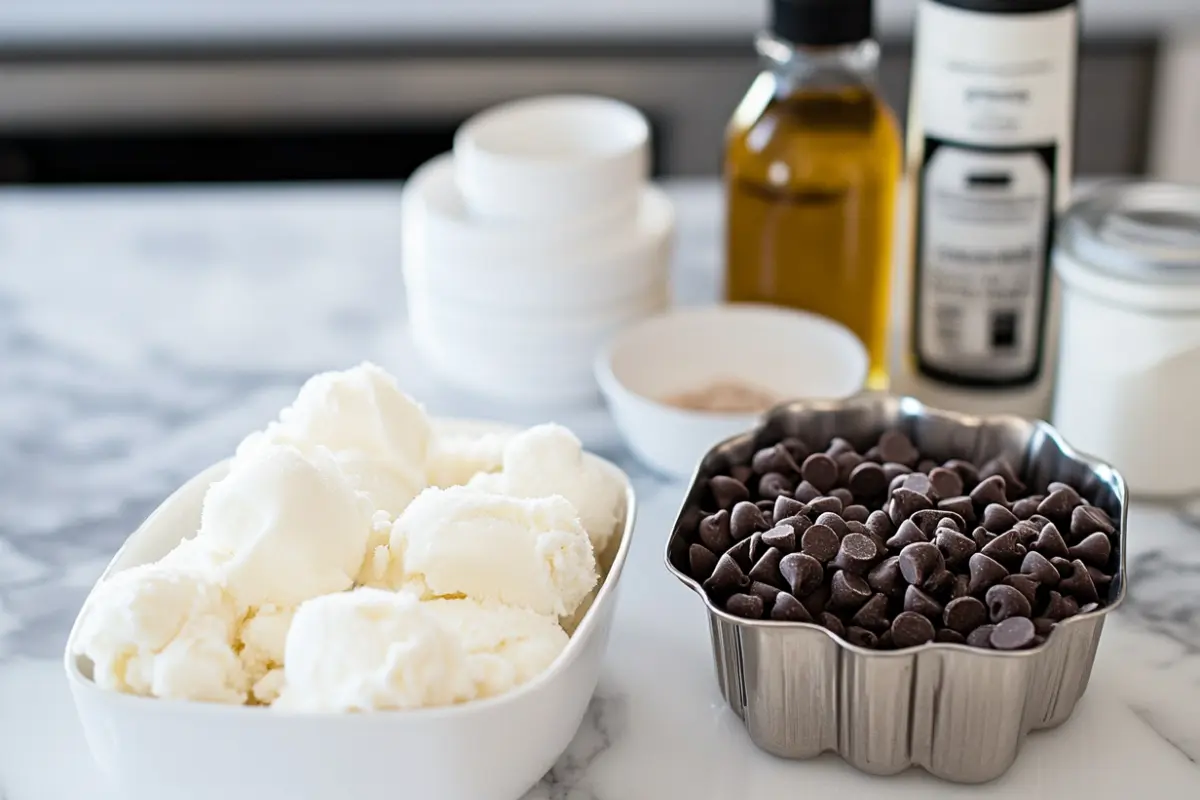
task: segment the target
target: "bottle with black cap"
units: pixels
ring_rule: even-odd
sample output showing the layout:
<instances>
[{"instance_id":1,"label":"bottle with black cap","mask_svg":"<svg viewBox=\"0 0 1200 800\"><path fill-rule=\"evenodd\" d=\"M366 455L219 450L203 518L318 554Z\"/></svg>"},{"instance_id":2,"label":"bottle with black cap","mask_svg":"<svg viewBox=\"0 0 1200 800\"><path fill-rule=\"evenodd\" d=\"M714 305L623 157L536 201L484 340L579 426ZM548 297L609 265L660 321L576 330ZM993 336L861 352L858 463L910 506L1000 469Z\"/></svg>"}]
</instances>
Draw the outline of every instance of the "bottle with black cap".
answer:
<instances>
[{"instance_id":1,"label":"bottle with black cap","mask_svg":"<svg viewBox=\"0 0 1200 800\"><path fill-rule=\"evenodd\" d=\"M1042 419L1049 414L1057 344L1058 290L1049 265L1056 215L1069 201L1075 119L1079 18L1078 0L918 0L909 119L907 176L911 195L908 295L899 306L905 339L894 375L897 389L936 405L972 413L1013 413Z\"/></svg>"},{"instance_id":2,"label":"bottle with black cap","mask_svg":"<svg viewBox=\"0 0 1200 800\"><path fill-rule=\"evenodd\" d=\"M875 87L880 48L872 38L873 0L771 0L771 26L755 40L765 67L734 114L727 135L724 171L727 191L726 299L737 302L767 302L811 311L842 322L862 339L870 355L872 385L882 388L887 382L887 343L895 194L902 164L898 125Z\"/></svg>"}]
</instances>

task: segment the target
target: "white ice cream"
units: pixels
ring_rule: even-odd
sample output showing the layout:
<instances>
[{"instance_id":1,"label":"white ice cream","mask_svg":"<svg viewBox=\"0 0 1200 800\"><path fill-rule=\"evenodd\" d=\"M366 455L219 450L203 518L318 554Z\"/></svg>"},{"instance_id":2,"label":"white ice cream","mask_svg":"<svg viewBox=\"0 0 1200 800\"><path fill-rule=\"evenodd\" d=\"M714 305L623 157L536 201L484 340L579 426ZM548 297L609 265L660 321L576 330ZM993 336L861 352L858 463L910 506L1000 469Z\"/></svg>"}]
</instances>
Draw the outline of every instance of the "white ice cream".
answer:
<instances>
[{"instance_id":1,"label":"white ice cream","mask_svg":"<svg viewBox=\"0 0 1200 800\"><path fill-rule=\"evenodd\" d=\"M287 638L285 684L273 708L295 711L347 712L449 705L474 699L477 691L467 668L464 644L412 595L360 587L352 592L322 596L300 605Z\"/></svg>"},{"instance_id":2,"label":"white ice cream","mask_svg":"<svg viewBox=\"0 0 1200 800\"><path fill-rule=\"evenodd\" d=\"M288 609L313 596L346 590L354 584L366 558L371 525L370 507L363 496L355 491L329 455L319 447L307 455L290 446L267 445L234 460L229 475L211 486L204 500L198 537L232 553L221 574L235 599L244 607L253 608L269 605Z\"/></svg>"},{"instance_id":3,"label":"white ice cream","mask_svg":"<svg viewBox=\"0 0 1200 800\"><path fill-rule=\"evenodd\" d=\"M404 511L392 530L391 549L402 560L405 583L422 583L432 597L464 596L482 602L501 603L548 615L569 616L599 580L591 544L573 506L561 497L525 499L484 493L463 487L427 489Z\"/></svg>"},{"instance_id":4,"label":"white ice cream","mask_svg":"<svg viewBox=\"0 0 1200 800\"><path fill-rule=\"evenodd\" d=\"M105 688L139 695L235 704L245 702L250 682L231 643L239 615L235 601L207 571L191 568L177 568L162 564L150 564L121 571L99 585L90 599L74 643L74 650L92 660L95 683Z\"/></svg>"},{"instance_id":5,"label":"white ice cream","mask_svg":"<svg viewBox=\"0 0 1200 800\"><path fill-rule=\"evenodd\" d=\"M355 487L369 496L375 508L385 510L394 518L424 487L430 435L429 421L422 407L399 389L393 377L373 364L364 363L349 370L316 374L304 384L292 405L282 410L277 421L270 423L267 428L246 438L238 448L238 459L267 444L289 444L307 454L317 447L328 448Z\"/></svg>"},{"instance_id":6,"label":"white ice cream","mask_svg":"<svg viewBox=\"0 0 1200 800\"><path fill-rule=\"evenodd\" d=\"M461 642L466 652L467 669L479 697L489 697L505 693L537 677L551 665L568 643L568 636L554 618L511 606L485 605L469 599L431 600L423 604L429 613Z\"/></svg>"},{"instance_id":7,"label":"white ice cream","mask_svg":"<svg viewBox=\"0 0 1200 800\"><path fill-rule=\"evenodd\" d=\"M241 625L235 636L235 641L240 647L239 656L250 683L255 686L271 672L283 666L287 635L294 615L294 609L266 606L251 612ZM256 689L253 693L260 702L264 700Z\"/></svg>"},{"instance_id":8,"label":"white ice cream","mask_svg":"<svg viewBox=\"0 0 1200 800\"><path fill-rule=\"evenodd\" d=\"M512 437L504 448L502 472L477 475L468 485L479 489L526 498L560 495L574 505L597 553L603 553L615 532L623 502L623 486L598 465L585 460L581 442L572 432L560 425L546 424L530 428Z\"/></svg>"},{"instance_id":9,"label":"white ice cream","mask_svg":"<svg viewBox=\"0 0 1200 800\"><path fill-rule=\"evenodd\" d=\"M428 485L442 488L465 484L477 474L498 472L502 468L505 445L512 438L511 434L492 432L476 435L466 432L453 432L442 434L435 431L431 444L426 468Z\"/></svg>"}]
</instances>

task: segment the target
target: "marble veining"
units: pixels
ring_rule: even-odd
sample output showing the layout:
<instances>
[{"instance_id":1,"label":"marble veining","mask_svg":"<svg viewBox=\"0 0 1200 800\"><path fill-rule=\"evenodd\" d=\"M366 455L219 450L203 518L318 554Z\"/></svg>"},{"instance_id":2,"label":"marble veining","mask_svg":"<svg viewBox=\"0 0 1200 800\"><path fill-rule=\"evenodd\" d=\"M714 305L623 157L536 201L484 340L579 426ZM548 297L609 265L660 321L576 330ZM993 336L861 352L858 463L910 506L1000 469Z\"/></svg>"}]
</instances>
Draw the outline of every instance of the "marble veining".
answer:
<instances>
[{"instance_id":1,"label":"marble veining","mask_svg":"<svg viewBox=\"0 0 1200 800\"><path fill-rule=\"evenodd\" d=\"M640 513L601 685L570 748L528 796L527 800L592 800L794 794L797 788L887 797L959 796L1124 797L1136 791L1170 799L1200 796L1200 529L1179 509L1134 504L1129 535L1130 598L1108 623L1091 685L1074 718L1056 732L1031 735L1014 770L994 784L969 790L936 781L915 771L885 781L856 773L831 756L797 764L756 752L717 691L701 605L662 568L662 547L684 487L658 479L631 459L602 407L552 410L502 407L441 385L420 366L406 340L397 241L398 193L395 187L336 186L211 189L7 190L0 200L0 800L77 800L107 797L88 756L57 661L69 626L87 590L125 536L179 483L229 452L243 434L267 421L311 372L372 358L390 369L437 414L496 418L526 424L552 418L574 427L590 447L629 470L639 496ZM690 304L713 299L720 235L715 184L686 183L669 186L681 221L674 275L676 301Z\"/></svg>"}]
</instances>

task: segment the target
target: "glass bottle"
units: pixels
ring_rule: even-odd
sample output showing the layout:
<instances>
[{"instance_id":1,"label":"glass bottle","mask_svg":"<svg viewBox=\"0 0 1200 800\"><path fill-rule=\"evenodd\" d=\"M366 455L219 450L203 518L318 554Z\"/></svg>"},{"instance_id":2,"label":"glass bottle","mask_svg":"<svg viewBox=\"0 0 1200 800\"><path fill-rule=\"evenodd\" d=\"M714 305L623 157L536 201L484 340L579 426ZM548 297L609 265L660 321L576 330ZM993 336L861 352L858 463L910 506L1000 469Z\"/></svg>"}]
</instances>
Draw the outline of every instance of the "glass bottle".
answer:
<instances>
[{"instance_id":1,"label":"glass bottle","mask_svg":"<svg viewBox=\"0 0 1200 800\"><path fill-rule=\"evenodd\" d=\"M771 303L815 312L844 324L860 337L870 354L870 386L886 388L894 209L902 158L898 124L875 86L880 47L872 39L872 0L772 0L772 26L755 41L765 67L734 114L727 132L725 166L727 204L725 297L728 301Z\"/></svg>"}]
</instances>

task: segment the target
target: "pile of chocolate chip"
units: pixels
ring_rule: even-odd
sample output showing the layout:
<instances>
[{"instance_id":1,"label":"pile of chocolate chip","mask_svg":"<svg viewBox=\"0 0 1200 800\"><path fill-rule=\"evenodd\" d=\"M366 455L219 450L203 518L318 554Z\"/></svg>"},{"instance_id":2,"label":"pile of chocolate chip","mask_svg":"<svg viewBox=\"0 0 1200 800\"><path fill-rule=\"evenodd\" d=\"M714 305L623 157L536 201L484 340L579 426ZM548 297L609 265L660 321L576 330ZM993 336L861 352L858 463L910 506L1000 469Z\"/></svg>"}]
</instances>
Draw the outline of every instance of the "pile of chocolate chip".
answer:
<instances>
[{"instance_id":1,"label":"pile of chocolate chip","mask_svg":"<svg viewBox=\"0 0 1200 800\"><path fill-rule=\"evenodd\" d=\"M905 434L889 430L864 454L838 437L822 452L813 452L800 440L792 437L755 452L749 464L739 464L710 479L700 509L690 509L688 568L717 605L742 618L817 623L859 647L896 650L935 641L1002 650L1020 650L1041 644L1057 621L1099 608L1116 569L1115 526L1106 511L1088 504L1070 485L1050 483L1045 494L1031 494L1007 461L998 458L979 466L959 458L940 464L924 458Z\"/></svg>"}]
</instances>

